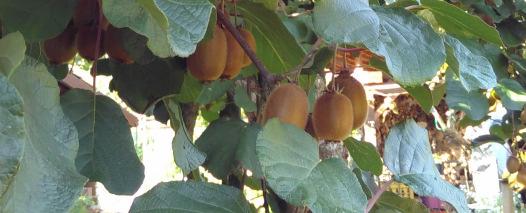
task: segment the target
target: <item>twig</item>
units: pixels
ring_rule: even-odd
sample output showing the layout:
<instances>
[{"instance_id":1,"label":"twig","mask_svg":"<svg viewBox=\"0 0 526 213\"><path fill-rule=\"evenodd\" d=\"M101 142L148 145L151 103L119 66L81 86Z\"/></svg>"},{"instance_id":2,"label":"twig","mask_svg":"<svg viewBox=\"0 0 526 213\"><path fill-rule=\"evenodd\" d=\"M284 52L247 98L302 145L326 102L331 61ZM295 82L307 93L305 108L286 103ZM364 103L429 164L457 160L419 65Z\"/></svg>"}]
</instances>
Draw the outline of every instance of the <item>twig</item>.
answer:
<instances>
[{"instance_id":1,"label":"twig","mask_svg":"<svg viewBox=\"0 0 526 213\"><path fill-rule=\"evenodd\" d=\"M447 129L447 125L443 120L442 118L434 106L433 108L432 106L431 111L432 115L434 116L437 121L439 125L439 127L442 131L443 130Z\"/></svg>"},{"instance_id":2,"label":"twig","mask_svg":"<svg viewBox=\"0 0 526 213\"><path fill-rule=\"evenodd\" d=\"M265 213L269 213L270 212L269 209L267 198L266 187L266 183L264 179L261 179L261 186L263 193L264 202L263 205L265 209Z\"/></svg>"},{"instance_id":3,"label":"twig","mask_svg":"<svg viewBox=\"0 0 526 213\"><path fill-rule=\"evenodd\" d=\"M338 51L345 52L359 52L367 49L363 48L349 48L339 47L334 48Z\"/></svg>"},{"instance_id":4,"label":"twig","mask_svg":"<svg viewBox=\"0 0 526 213\"><path fill-rule=\"evenodd\" d=\"M387 182L377 190L373 196L368 202L367 207L365 211L365 213L371 212L370 211L381 196L387 189L391 184L393 181L391 180Z\"/></svg>"}]
</instances>

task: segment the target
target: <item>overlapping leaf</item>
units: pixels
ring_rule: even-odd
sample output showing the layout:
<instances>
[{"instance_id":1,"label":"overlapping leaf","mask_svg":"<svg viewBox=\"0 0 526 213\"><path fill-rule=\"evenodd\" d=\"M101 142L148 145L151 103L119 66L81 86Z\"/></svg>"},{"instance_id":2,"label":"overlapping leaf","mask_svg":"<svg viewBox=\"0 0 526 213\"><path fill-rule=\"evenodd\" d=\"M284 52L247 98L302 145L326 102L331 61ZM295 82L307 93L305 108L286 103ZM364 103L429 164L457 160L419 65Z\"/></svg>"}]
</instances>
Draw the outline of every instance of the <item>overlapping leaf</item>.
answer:
<instances>
[{"instance_id":1,"label":"overlapping leaf","mask_svg":"<svg viewBox=\"0 0 526 213\"><path fill-rule=\"evenodd\" d=\"M473 120L479 120L485 117L488 112L489 108L489 104L487 99L483 93L477 90L470 92L466 90L458 79L454 77L452 73L448 73L446 80L446 102L450 108L463 111Z\"/></svg>"},{"instance_id":2,"label":"overlapping leaf","mask_svg":"<svg viewBox=\"0 0 526 213\"><path fill-rule=\"evenodd\" d=\"M503 104L507 109L514 110L522 110L526 102L526 90L522 87L520 83L514 80L510 79L502 79L499 83L495 89Z\"/></svg>"},{"instance_id":3,"label":"overlapping leaf","mask_svg":"<svg viewBox=\"0 0 526 213\"><path fill-rule=\"evenodd\" d=\"M12 73L11 72L17 67L18 67L23 60L26 49L24 38L21 33L17 32L15 33L11 33L7 35L0 39L0 73L2 73L9 78Z\"/></svg>"}]
</instances>

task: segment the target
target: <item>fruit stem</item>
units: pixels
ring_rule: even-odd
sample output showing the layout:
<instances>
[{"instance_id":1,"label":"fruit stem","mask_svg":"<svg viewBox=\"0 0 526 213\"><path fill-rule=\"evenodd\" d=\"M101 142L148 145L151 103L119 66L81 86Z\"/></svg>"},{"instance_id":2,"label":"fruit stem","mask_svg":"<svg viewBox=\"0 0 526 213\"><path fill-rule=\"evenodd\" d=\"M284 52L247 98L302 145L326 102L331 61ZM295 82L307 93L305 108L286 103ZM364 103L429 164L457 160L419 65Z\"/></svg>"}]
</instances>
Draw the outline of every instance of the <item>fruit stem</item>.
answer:
<instances>
[{"instance_id":1,"label":"fruit stem","mask_svg":"<svg viewBox=\"0 0 526 213\"><path fill-rule=\"evenodd\" d=\"M386 182L383 186L379 187L373 196L368 202L365 212L366 213L370 212L370 211L374 205L381 196L387 189L391 184L393 181L394 180L389 180L391 181Z\"/></svg>"}]
</instances>

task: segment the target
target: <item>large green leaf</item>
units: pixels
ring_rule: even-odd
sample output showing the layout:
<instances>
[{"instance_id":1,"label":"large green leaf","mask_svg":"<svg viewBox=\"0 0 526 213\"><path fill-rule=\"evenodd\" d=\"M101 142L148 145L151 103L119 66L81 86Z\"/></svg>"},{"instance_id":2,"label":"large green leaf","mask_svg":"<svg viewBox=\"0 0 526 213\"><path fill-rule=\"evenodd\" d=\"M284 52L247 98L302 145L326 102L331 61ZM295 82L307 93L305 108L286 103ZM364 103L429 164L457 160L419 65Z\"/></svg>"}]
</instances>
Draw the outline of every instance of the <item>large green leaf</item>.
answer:
<instances>
[{"instance_id":1,"label":"large green leaf","mask_svg":"<svg viewBox=\"0 0 526 213\"><path fill-rule=\"evenodd\" d=\"M422 84L424 85L408 86L402 86L418 103L424 112L430 112L433 106L434 100L433 94L429 88L426 84Z\"/></svg>"},{"instance_id":2,"label":"large green leaf","mask_svg":"<svg viewBox=\"0 0 526 213\"><path fill-rule=\"evenodd\" d=\"M202 182L186 181L188 182L168 182L160 183L144 194L136 198L133 203L130 210L131 213L162 212L203 212L226 213L251 213L249 205L242 192L235 188L227 186L210 183Z\"/></svg>"},{"instance_id":3,"label":"large green leaf","mask_svg":"<svg viewBox=\"0 0 526 213\"><path fill-rule=\"evenodd\" d=\"M0 39L0 73L2 73L9 78L15 68L18 67L23 60L25 56L26 47L25 43L24 38L21 33L17 32L15 33L11 33L7 35Z\"/></svg>"},{"instance_id":4,"label":"large green leaf","mask_svg":"<svg viewBox=\"0 0 526 213\"><path fill-rule=\"evenodd\" d=\"M236 155L235 159L241 163L242 167L247 169L252 172L253 177L257 178L261 178L263 175L260 164L257 158L256 149L257 136L261 130L261 125L253 123L246 126L240 134L241 134L240 138L240 142L237 148L235 155Z\"/></svg>"},{"instance_id":5,"label":"large green leaf","mask_svg":"<svg viewBox=\"0 0 526 213\"><path fill-rule=\"evenodd\" d=\"M522 110L526 102L526 90L522 87L520 83L514 80L510 79L502 79L497 86L495 90L501 99L502 103L507 109L514 110Z\"/></svg>"},{"instance_id":6,"label":"large green leaf","mask_svg":"<svg viewBox=\"0 0 526 213\"><path fill-rule=\"evenodd\" d=\"M136 0L132 1L124 0L103 0L103 10L106 17L111 23L113 25L119 28L128 27L139 34L143 35L148 38L147 45L154 54L163 58L176 55L172 49L168 40L168 34L167 30L168 26L168 22L166 18L155 4L154 0Z\"/></svg>"},{"instance_id":7,"label":"large green leaf","mask_svg":"<svg viewBox=\"0 0 526 213\"><path fill-rule=\"evenodd\" d=\"M140 187L144 179L144 167L138 157L134 147L134 143L128 123L122 112L121 107L114 101L107 96L99 95L93 97L92 91L77 89L73 89L64 94L61 98L61 104L65 114L73 121L79 134L80 144L76 159L76 165L79 172L93 181L98 181L104 184L105 188L113 194L124 195L133 195Z\"/></svg>"},{"instance_id":8,"label":"large green leaf","mask_svg":"<svg viewBox=\"0 0 526 213\"><path fill-rule=\"evenodd\" d=\"M173 51L178 55L183 57L187 57L195 51L198 42L203 39L207 30L208 24L212 10L214 7L209 0L154 0L157 6L167 18L168 22L168 27L167 31L168 41Z\"/></svg>"},{"instance_id":9,"label":"large green leaf","mask_svg":"<svg viewBox=\"0 0 526 213\"><path fill-rule=\"evenodd\" d=\"M355 174L350 170L342 159L336 158L327 159L320 162L317 141L302 130L292 125L284 124L277 119L271 119L267 123L258 137L256 145L256 153L261 164L263 173L269 185L277 195L294 205L301 206L307 206L314 212L363 212L367 203L367 199Z\"/></svg>"},{"instance_id":10,"label":"large green leaf","mask_svg":"<svg viewBox=\"0 0 526 213\"><path fill-rule=\"evenodd\" d=\"M195 101L196 102L203 105L207 104L217 99L226 94L227 91L235 86L234 81L230 80L217 80L205 85L204 84L200 93L197 97Z\"/></svg>"},{"instance_id":11,"label":"large green leaf","mask_svg":"<svg viewBox=\"0 0 526 213\"><path fill-rule=\"evenodd\" d=\"M469 212L464 192L445 181L441 179L438 170L435 165L432 155L427 130L419 126L414 120L410 119L402 122L391 128L385 142L384 159L385 164L394 175L395 179L406 184L410 187L418 194L422 196L432 196L448 202L453 205L458 212Z\"/></svg>"},{"instance_id":12,"label":"large green leaf","mask_svg":"<svg viewBox=\"0 0 526 213\"><path fill-rule=\"evenodd\" d=\"M445 41L448 46L448 54L452 53L453 59L452 57L453 63L449 63L450 59L448 55L448 64L451 69L457 73L462 84L467 91L472 91L480 89L490 89L497 85L497 80L491 64L484 56L474 54L456 38L450 36L446 36Z\"/></svg>"},{"instance_id":13,"label":"large green leaf","mask_svg":"<svg viewBox=\"0 0 526 213\"><path fill-rule=\"evenodd\" d=\"M169 114L171 126L175 133L175 135L172 141L172 149L176 165L180 167L185 175L196 169L205 162L206 155L197 149L192 142L192 136L188 132L185 125L182 115L182 111L178 103L172 98L165 98L163 101L166 108Z\"/></svg>"},{"instance_id":14,"label":"large green leaf","mask_svg":"<svg viewBox=\"0 0 526 213\"><path fill-rule=\"evenodd\" d=\"M367 41L365 45L374 52L385 57L386 63L393 78L399 83L403 85L410 86L419 85L434 77L439 69L445 61L445 48L441 37L425 22L413 14L403 9L397 8L388 8L376 7L374 8L380 19L380 39Z\"/></svg>"},{"instance_id":15,"label":"large green leaf","mask_svg":"<svg viewBox=\"0 0 526 213\"><path fill-rule=\"evenodd\" d=\"M24 119L23 104L22 98L20 96L13 85L7 81L7 78L0 74L0 100L0 126L0 145L2 148L0 152L0 178L0 195L2 195L6 190L17 171L21 161L22 153L26 140L27 133L25 129Z\"/></svg>"},{"instance_id":16,"label":"large green leaf","mask_svg":"<svg viewBox=\"0 0 526 213\"><path fill-rule=\"evenodd\" d=\"M380 197L376 203L374 209L370 212L377 213L395 212L408 213L417 213L428 212L428 210L423 204L418 201L414 199L399 197L401 196L389 191L385 191Z\"/></svg>"},{"instance_id":17,"label":"large green leaf","mask_svg":"<svg viewBox=\"0 0 526 213\"><path fill-rule=\"evenodd\" d=\"M0 2L0 18L7 32L19 31L23 34L25 39L29 41L38 41L53 37L57 35L63 31L73 15L74 9L77 3L77 0L49 0L45 1L35 0L4 0Z\"/></svg>"},{"instance_id":18,"label":"large green leaf","mask_svg":"<svg viewBox=\"0 0 526 213\"><path fill-rule=\"evenodd\" d=\"M479 91L472 91L470 92L466 90L458 79L454 78L452 73L448 73L446 83L446 102L449 107L456 110L460 110L465 112L472 120L479 120L485 117L488 112L489 108L489 104L486 96Z\"/></svg>"},{"instance_id":19,"label":"large green leaf","mask_svg":"<svg viewBox=\"0 0 526 213\"><path fill-rule=\"evenodd\" d=\"M435 18L442 28L443 28L449 33L468 38L477 37L500 46L504 45L503 44L498 32L495 28L489 26L477 16L472 15L457 7L444 1L438 0L420 0L420 3L425 7L431 10Z\"/></svg>"},{"instance_id":20,"label":"large green leaf","mask_svg":"<svg viewBox=\"0 0 526 213\"><path fill-rule=\"evenodd\" d=\"M251 98L247 92L247 90L245 87L238 85L236 85L235 90L234 100L235 104L241 108L246 112L254 112L257 110L257 106Z\"/></svg>"},{"instance_id":21,"label":"large green leaf","mask_svg":"<svg viewBox=\"0 0 526 213\"><path fill-rule=\"evenodd\" d=\"M237 3L237 11L243 16L246 23L256 39L257 49L256 54L270 72L277 73L284 73L299 65L301 62L305 54L303 50L278 17L274 12L265 8L262 4L245 1Z\"/></svg>"},{"instance_id":22,"label":"large green leaf","mask_svg":"<svg viewBox=\"0 0 526 213\"><path fill-rule=\"evenodd\" d=\"M128 106L136 112L143 113L154 103L159 99L165 96L178 93L183 83L185 69L183 62L179 59L158 59L146 65L134 64L123 64L109 60L100 60L98 63L98 74L103 75L111 75L113 78L110 84L110 89L118 92L118 94Z\"/></svg>"},{"instance_id":23,"label":"large green leaf","mask_svg":"<svg viewBox=\"0 0 526 213\"><path fill-rule=\"evenodd\" d=\"M78 136L74 124L63 114L59 100L59 90L56 80L49 74L44 65L36 63L33 59L27 57L14 72L10 80L22 98L23 103L24 128L26 132L22 141L24 148L21 161L15 175L11 180L6 191L0 195L0 206L2 206L2 212L66 212L80 194L86 179L77 172L75 165L75 159L78 147Z\"/></svg>"},{"instance_id":24,"label":"large green leaf","mask_svg":"<svg viewBox=\"0 0 526 213\"><path fill-rule=\"evenodd\" d=\"M316 1L312 16L314 29L323 39L331 43L362 43L368 40L374 40L378 39L380 30L380 22L378 17L374 11L369 6L368 1L356 0L334 0L326 1Z\"/></svg>"},{"instance_id":25,"label":"large green leaf","mask_svg":"<svg viewBox=\"0 0 526 213\"><path fill-rule=\"evenodd\" d=\"M351 137L344 141L344 143L349 152L353 160L357 164L360 169L371 172L376 175L380 175L382 172L383 164L380 155L376 149L376 147L370 143L357 140Z\"/></svg>"},{"instance_id":26,"label":"large green leaf","mask_svg":"<svg viewBox=\"0 0 526 213\"><path fill-rule=\"evenodd\" d=\"M238 118L220 118L210 124L202 134L196 141L196 145L202 152L206 153L207 158L204 164L204 167L217 178L222 179L226 178L235 167L237 164L235 157L236 150L241 140L241 133L247 124Z\"/></svg>"}]
</instances>

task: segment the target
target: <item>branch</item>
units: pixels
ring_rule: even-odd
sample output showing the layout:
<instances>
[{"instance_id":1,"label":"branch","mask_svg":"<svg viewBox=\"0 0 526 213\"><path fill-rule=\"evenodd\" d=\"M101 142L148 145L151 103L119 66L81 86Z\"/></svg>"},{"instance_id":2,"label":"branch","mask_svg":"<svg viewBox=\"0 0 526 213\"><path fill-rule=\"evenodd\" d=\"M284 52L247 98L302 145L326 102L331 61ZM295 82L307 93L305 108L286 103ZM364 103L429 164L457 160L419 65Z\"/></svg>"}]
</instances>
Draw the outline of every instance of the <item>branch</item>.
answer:
<instances>
[{"instance_id":1,"label":"branch","mask_svg":"<svg viewBox=\"0 0 526 213\"><path fill-rule=\"evenodd\" d=\"M343 52L359 52L367 49L363 48L348 48L338 47L337 50Z\"/></svg>"},{"instance_id":2,"label":"branch","mask_svg":"<svg viewBox=\"0 0 526 213\"><path fill-rule=\"evenodd\" d=\"M381 196L391 184L393 181L391 180L387 182L382 187L378 188L378 189L373 196L368 202L367 207L365 211L365 213L371 212L370 211Z\"/></svg>"},{"instance_id":3,"label":"branch","mask_svg":"<svg viewBox=\"0 0 526 213\"><path fill-rule=\"evenodd\" d=\"M272 76L259 59L249 45L245 39L236 28L222 12L217 12L217 17L219 22L223 24L226 28L234 37L238 42L247 55L251 60L259 71L261 75L267 83L271 81L272 80Z\"/></svg>"}]
</instances>

